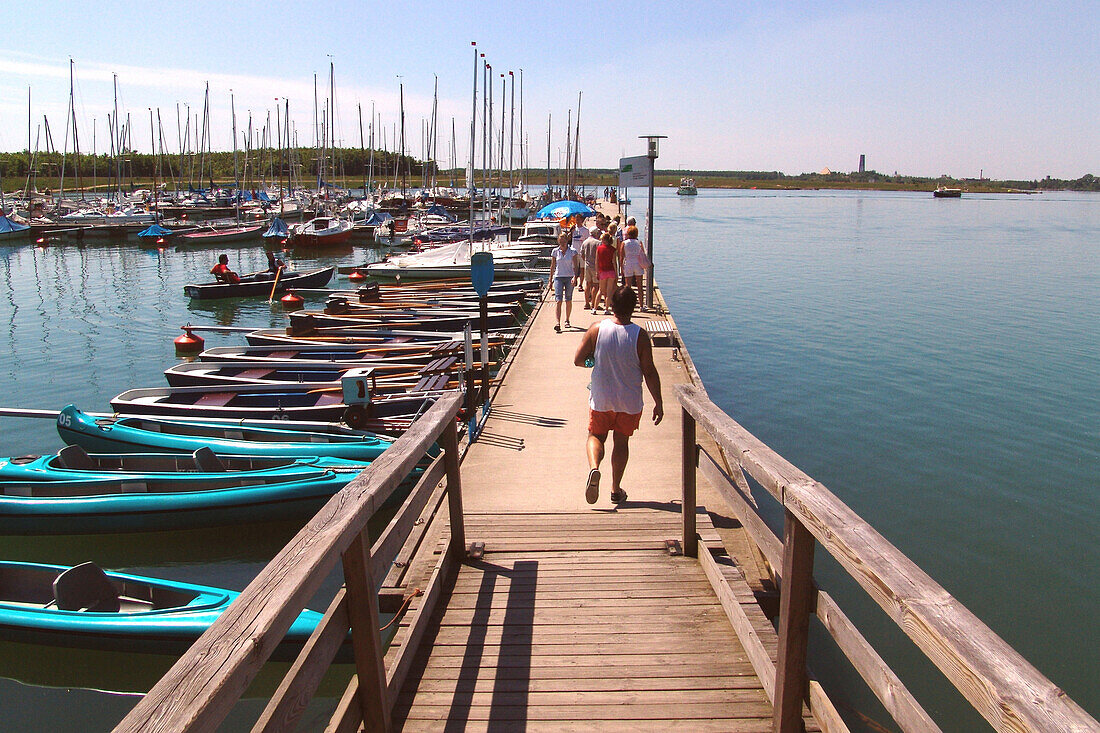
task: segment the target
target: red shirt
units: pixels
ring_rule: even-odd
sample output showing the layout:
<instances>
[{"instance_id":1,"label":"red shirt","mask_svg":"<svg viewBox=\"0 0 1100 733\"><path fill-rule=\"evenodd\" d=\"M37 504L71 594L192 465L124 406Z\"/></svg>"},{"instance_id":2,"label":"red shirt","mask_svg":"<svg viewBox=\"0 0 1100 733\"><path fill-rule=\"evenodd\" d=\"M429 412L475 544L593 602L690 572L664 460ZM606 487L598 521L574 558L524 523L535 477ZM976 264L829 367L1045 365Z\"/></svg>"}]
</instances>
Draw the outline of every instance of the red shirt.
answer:
<instances>
[{"instance_id":1,"label":"red shirt","mask_svg":"<svg viewBox=\"0 0 1100 733\"><path fill-rule=\"evenodd\" d=\"M597 270L605 272L616 270L614 262L615 249L605 243L601 243L596 251L596 256Z\"/></svg>"},{"instance_id":2,"label":"red shirt","mask_svg":"<svg viewBox=\"0 0 1100 733\"><path fill-rule=\"evenodd\" d=\"M211 273L215 275L216 279L220 281L226 281L232 283L237 283L241 281L238 275L231 271L228 265L219 262L212 268Z\"/></svg>"}]
</instances>

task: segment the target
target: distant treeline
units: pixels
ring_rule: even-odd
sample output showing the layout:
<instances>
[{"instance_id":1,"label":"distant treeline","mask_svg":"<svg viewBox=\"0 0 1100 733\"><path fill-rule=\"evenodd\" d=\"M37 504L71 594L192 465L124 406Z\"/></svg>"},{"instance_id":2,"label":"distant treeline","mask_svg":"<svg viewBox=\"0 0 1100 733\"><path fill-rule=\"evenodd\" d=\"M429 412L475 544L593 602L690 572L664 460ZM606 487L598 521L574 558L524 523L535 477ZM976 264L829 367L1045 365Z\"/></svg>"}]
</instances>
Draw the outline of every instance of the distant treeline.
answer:
<instances>
[{"instance_id":1,"label":"distant treeline","mask_svg":"<svg viewBox=\"0 0 1100 733\"><path fill-rule=\"evenodd\" d=\"M944 177L934 178L883 174L876 171L786 174L776 171L656 170L657 186L676 185L681 177L693 177L699 187L738 188L838 188L904 190L927 190L938 186L963 187L972 190L1053 190L1100 191L1100 179L1089 173L1077 179L1000 180ZM76 187L78 172L81 186L90 186L93 175L105 186L120 167L122 182L153 180L154 175L172 185L203 184L213 180L223 184L234 181L234 155L231 151L181 155L168 153L158 156L130 151L120 155L118 163L108 155L67 154L64 158L66 188ZM260 181L274 182L293 175L294 180L308 186L317 180L318 151L313 148L298 148L287 151L264 149L237 153L237 178L246 186L254 186ZM430 174L435 167L431 161L421 162L407 155L375 150L373 156L375 181L405 177L411 187L418 185L426 170ZM336 183L352 186L362 182L370 165L371 151L344 147L326 155L323 178L330 179L334 156ZM31 156L25 151L0 154L0 171L6 191L21 187L31 168ZM63 156L59 152L37 153L33 158L41 188L56 185L61 175ZM573 172L570 177L580 185L591 187L614 186L617 182L617 169L587 168ZM465 185L465 168L436 171L440 184ZM547 180L546 168L529 168L526 177L528 188L539 188ZM561 186L567 178L564 170L549 170L550 185ZM481 185L481 169L475 170L475 180ZM500 174L490 174L495 182Z\"/></svg>"},{"instance_id":2,"label":"distant treeline","mask_svg":"<svg viewBox=\"0 0 1100 733\"><path fill-rule=\"evenodd\" d=\"M78 174L83 186L91 186L94 175L102 186L119 171L122 181L151 181L155 174L159 180L200 186L212 180L222 183L234 181L234 154L230 152L214 152L203 154L166 154L158 157L150 153L124 152L118 159L107 155L68 154L39 152L33 158L33 166L40 181L57 182L64 167L67 188L76 187ZM236 176L244 185L253 185L258 181L276 182L291 176L307 185L317 180L318 152L312 148L299 148L286 151L268 149L237 153ZM373 162L375 180L405 174L411 185L417 185L426 165L408 156L375 150ZM357 149L335 150L335 175L338 182L346 182L354 186L366 177L372 151ZM25 151L0 154L0 172L6 189L21 188L32 168L32 157ZM330 152L325 159L323 178L327 181L331 176L333 156Z\"/></svg>"}]
</instances>

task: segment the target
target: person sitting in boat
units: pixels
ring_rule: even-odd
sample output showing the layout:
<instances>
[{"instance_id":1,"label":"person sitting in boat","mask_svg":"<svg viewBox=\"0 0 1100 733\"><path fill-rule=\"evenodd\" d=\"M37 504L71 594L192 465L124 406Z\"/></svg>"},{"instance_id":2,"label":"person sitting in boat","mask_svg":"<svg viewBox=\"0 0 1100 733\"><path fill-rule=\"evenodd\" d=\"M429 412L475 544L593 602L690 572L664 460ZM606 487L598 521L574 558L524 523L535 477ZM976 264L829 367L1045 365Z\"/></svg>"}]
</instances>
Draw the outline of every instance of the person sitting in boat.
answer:
<instances>
[{"instance_id":1,"label":"person sitting in boat","mask_svg":"<svg viewBox=\"0 0 1100 733\"><path fill-rule=\"evenodd\" d=\"M240 282L240 277L228 267L228 258L227 254L221 254L218 259L218 263L209 271L214 275L217 282L224 283L231 283L235 284Z\"/></svg>"},{"instance_id":2,"label":"person sitting in boat","mask_svg":"<svg viewBox=\"0 0 1100 733\"><path fill-rule=\"evenodd\" d=\"M268 262L268 273L276 274L281 270L286 270L287 268L285 262L275 256L271 251L267 251L266 254Z\"/></svg>"}]
</instances>

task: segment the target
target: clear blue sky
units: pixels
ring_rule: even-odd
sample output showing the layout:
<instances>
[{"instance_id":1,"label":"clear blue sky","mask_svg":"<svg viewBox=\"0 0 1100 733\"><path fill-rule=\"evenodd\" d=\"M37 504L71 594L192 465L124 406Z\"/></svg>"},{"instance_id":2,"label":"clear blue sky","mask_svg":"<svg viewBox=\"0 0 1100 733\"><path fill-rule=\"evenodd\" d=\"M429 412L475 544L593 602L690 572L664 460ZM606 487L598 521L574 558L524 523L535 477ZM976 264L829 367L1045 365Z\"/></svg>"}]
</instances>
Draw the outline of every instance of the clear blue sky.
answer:
<instances>
[{"instance_id":1,"label":"clear blue sky","mask_svg":"<svg viewBox=\"0 0 1100 733\"><path fill-rule=\"evenodd\" d=\"M230 148L229 89L234 91L240 128L251 111L258 127L277 97L288 98L301 144L312 143L313 72L327 85L329 54L335 61L338 135L348 145L359 144L357 103L375 104L392 139L399 81L405 82L408 149L419 156L422 121L430 109L433 75L439 75L442 160L455 116L460 162L467 157L473 64L470 41L476 40L497 72L524 69L526 133L533 167L546 165L547 115L553 115L552 158L564 147L565 118L581 91L581 165L612 167L621 155L644 153L638 134L666 134L659 167L803 171L856 169L860 153L880 172L1026 179L1100 174L1100 42L1100 4L1093 2L845 2L553 3L493 2L465 3L281 2L45 3L8 0L0 49L0 150L24 149L27 144L27 90L30 86L33 127L47 115L58 147L64 136L69 57L76 61L77 111L82 151L90 150L94 120L99 151L112 101L111 72L118 72L122 106L134 116L134 146L149 149L148 107L159 108L170 146L176 146L176 102L201 112L204 81L210 81L214 145Z\"/></svg>"}]
</instances>

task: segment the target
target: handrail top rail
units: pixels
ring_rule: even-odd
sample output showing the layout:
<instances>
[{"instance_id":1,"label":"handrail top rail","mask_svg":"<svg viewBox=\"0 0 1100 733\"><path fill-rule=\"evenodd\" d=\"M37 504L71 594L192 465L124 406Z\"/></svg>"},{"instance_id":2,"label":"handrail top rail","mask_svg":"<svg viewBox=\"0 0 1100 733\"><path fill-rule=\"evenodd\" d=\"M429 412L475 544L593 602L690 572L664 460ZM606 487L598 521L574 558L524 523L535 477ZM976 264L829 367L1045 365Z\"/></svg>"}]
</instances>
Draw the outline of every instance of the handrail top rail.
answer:
<instances>
[{"instance_id":1,"label":"handrail top rail","mask_svg":"<svg viewBox=\"0 0 1100 733\"><path fill-rule=\"evenodd\" d=\"M758 439L690 384L676 387L679 404L711 437L720 447L795 516L962 693L971 704L998 730L1100 730L1099 723L926 573L830 491Z\"/></svg>"},{"instance_id":2,"label":"handrail top rail","mask_svg":"<svg viewBox=\"0 0 1100 733\"><path fill-rule=\"evenodd\" d=\"M269 658L294 620L355 537L363 531L372 516L457 415L464 399L460 391L446 392L386 451L330 500L260 572L233 603L119 723L115 731L160 731L213 730L220 724L225 700L237 700L246 690L256 669Z\"/></svg>"}]
</instances>

